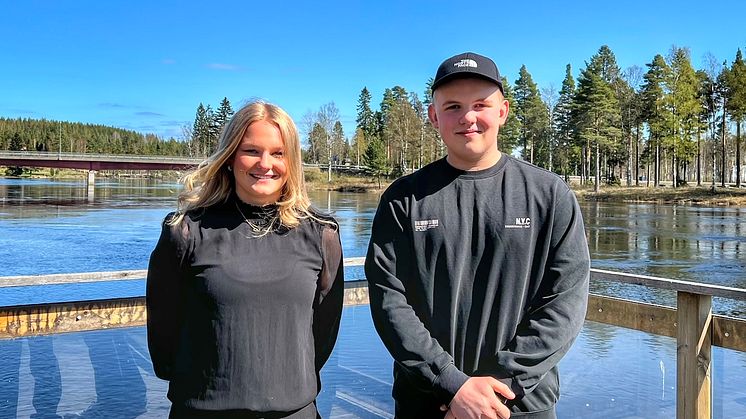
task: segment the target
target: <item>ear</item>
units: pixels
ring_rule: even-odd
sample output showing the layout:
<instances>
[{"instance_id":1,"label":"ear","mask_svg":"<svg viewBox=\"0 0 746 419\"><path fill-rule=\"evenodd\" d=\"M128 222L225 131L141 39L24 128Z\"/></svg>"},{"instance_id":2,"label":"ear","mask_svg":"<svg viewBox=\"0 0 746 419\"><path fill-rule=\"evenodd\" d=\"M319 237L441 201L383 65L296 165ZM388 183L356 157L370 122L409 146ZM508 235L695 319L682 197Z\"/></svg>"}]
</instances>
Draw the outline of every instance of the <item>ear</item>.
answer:
<instances>
[{"instance_id":1,"label":"ear","mask_svg":"<svg viewBox=\"0 0 746 419\"><path fill-rule=\"evenodd\" d=\"M507 120L509 113L509 107L510 109L509 101L503 98L502 102L499 107L499 126L503 126Z\"/></svg>"},{"instance_id":2,"label":"ear","mask_svg":"<svg viewBox=\"0 0 746 419\"><path fill-rule=\"evenodd\" d=\"M433 104L428 105L428 117L432 125L437 129L439 128L438 124L437 115Z\"/></svg>"}]
</instances>

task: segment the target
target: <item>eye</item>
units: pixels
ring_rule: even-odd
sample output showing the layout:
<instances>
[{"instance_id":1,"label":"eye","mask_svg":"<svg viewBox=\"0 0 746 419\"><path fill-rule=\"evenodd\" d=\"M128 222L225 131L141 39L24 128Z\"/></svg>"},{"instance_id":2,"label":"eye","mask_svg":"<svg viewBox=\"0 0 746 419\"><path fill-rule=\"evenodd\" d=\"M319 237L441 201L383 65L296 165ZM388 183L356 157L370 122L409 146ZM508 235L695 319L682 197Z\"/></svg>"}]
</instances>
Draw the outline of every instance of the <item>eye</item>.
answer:
<instances>
[{"instance_id":1,"label":"eye","mask_svg":"<svg viewBox=\"0 0 746 419\"><path fill-rule=\"evenodd\" d=\"M284 157L284 152L282 151L277 151L273 153L272 152L272 156L279 159Z\"/></svg>"},{"instance_id":2,"label":"eye","mask_svg":"<svg viewBox=\"0 0 746 419\"><path fill-rule=\"evenodd\" d=\"M450 104L445 107L446 110L458 110L460 109L460 105L456 104Z\"/></svg>"},{"instance_id":3,"label":"eye","mask_svg":"<svg viewBox=\"0 0 746 419\"><path fill-rule=\"evenodd\" d=\"M253 148L246 148L242 150L243 152L244 153L250 155L258 155L259 153L257 149Z\"/></svg>"}]
</instances>

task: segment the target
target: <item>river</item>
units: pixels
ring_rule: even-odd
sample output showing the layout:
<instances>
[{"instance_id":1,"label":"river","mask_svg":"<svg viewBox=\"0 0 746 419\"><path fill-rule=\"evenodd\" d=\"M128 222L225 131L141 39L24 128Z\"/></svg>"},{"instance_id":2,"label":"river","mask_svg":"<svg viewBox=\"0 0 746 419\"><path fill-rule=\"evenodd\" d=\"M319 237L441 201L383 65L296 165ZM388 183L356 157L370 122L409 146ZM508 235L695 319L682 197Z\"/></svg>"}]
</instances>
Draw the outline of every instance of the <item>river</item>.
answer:
<instances>
[{"instance_id":1,"label":"river","mask_svg":"<svg viewBox=\"0 0 746 419\"><path fill-rule=\"evenodd\" d=\"M161 220L172 209L179 184L142 179L98 180L93 198L88 196L83 182L40 179L0 179L0 276L143 269L159 234ZM125 333L114 330L0 341L0 361L5 367L1 383L17 383L9 392L0 388L0 403L6 394L16 417L26 417L47 408L23 392L40 395L39 400L56 400L55 411L82 414L98 404L120 412L131 409L127 417L157 417L165 412L164 383L151 376L143 328L135 328ZM721 284L746 288L746 221L744 209L599 202L581 202L594 268ZM573 349L562 362L563 397L558 407L562 417L630 418L671 418L675 409L675 340L588 321ZM334 395L357 399L352 417L380 417L390 410L390 360L371 326L367 307L347 307L333 363L324 370L325 389L319 401L327 414L335 412ZM317 207L332 212L339 222L345 257L364 256L378 195L313 191L310 196ZM0 289L0 305L144 295L144 280L90 284ZM738 352L714 349L714 417L746 417L746 356ZM673 293L614 283L592 283L593 292L671 305L676 305ZM61 366L62 384L45 392L35 387L34 362L49 362ZM716 300L716 311L735 316L746 314L744 303ZM110 346L132 349L139 363L122 363L120 354L101 358ZM116 368L121 372L133 367L129 378L89 379ZM362 269L347 269L347 279L363 278ZM133 393L123 402L116 390ZM74 392L70 386L84 388Z\"/></svg>"}]
</instances>

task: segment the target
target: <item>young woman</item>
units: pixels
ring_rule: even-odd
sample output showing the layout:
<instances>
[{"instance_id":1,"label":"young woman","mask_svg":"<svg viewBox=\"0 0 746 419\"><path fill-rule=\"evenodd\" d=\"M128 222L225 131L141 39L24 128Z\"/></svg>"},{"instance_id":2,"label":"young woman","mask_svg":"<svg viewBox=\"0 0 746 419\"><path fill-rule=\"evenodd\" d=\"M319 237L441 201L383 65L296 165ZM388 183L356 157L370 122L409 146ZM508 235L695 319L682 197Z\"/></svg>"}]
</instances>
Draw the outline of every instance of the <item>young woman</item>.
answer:
<instances>
[{"instance_id":1,"label":"young woman","mask_svg":"<svg viewBox=\"0 0 746 419\"><path fill-rule=\"evenodd\" d=\"M148 344L156 376L169 381L168 397L172 403L170 418L227 417L317 418L315 399L320 389L319 371L329 356L336 340L343 301L343 272L341 247L336 220L312 209L304 185L298 132L290 117L276 105L254 101L237 111L222 132L216 152L183 180L184 190L179 194L177 211L166 216L158 243L151 256L147 280Z\"/></svg>"}]
</instances>

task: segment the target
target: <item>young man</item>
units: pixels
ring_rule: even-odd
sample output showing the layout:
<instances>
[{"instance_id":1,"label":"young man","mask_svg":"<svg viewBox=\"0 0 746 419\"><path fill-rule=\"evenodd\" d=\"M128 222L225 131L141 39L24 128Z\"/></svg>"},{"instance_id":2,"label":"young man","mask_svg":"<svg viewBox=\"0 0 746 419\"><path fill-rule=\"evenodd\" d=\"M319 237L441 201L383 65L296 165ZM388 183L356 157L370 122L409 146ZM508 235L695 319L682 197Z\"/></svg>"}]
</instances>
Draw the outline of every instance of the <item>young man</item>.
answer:
<instances>
[{"instance_id":1,"label":"young man","mask_svg":"<svg viewBox=\"0 0 746 419\"><path fill-rule=\"evenodd\" d=\"M499 152L497 133L508 117L509 103L504 99L501 78L493 61L476 53L463 53L443 61L433 81L433 102L428 111L447 148L448 156L394 182L383 195L374 219L365 268L369 284L370 306L377 331L395 360L393 393L398 418L506 418L511 417L556 418L555 404L559 396L558 363L581 329L586 311L590 261L581 213L574 194L558 176Z\"/></svg>"}]
</instances>

